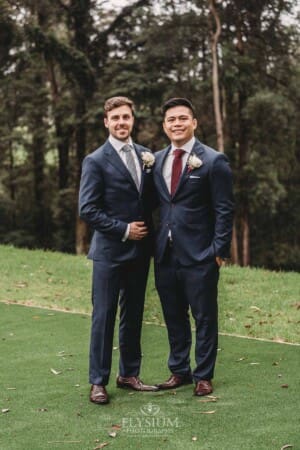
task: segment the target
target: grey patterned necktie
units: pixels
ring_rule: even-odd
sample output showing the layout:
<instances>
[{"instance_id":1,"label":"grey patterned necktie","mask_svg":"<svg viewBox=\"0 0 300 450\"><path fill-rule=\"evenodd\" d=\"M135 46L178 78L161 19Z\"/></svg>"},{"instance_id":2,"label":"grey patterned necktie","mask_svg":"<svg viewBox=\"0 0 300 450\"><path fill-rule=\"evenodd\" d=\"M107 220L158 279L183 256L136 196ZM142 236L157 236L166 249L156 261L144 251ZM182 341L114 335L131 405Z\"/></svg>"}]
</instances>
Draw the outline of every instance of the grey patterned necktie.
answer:
<instances>
[{"instance_id":1,"label":"grey patterned necktie","mask_svg":"<svg viewBox=\"0 0 300 450\"><path fill-rule=\"evenodd\" d=\"M128 144L125 144L121 149L125 154L125 158L127 167L138 189L139 189L139 181L137 172L134 159L132 152L134 151L132 147Z\"/></svg>"}]
</instances>

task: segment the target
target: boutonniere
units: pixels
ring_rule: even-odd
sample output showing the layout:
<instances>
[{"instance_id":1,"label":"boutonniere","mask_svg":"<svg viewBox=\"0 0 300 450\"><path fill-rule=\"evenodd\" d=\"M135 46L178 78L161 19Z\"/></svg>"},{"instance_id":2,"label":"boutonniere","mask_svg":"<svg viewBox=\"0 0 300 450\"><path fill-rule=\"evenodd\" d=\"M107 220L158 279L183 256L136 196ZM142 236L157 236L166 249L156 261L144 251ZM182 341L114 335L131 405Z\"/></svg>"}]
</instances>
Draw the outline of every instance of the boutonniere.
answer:
<instances>
[{"instance_id":1,"label":"boutonniere","mask_svg":"<svg viewBox=\"0 0 300 450\"><path fill-rule=\"evenodd\" d=\"M187 164L188 168L188 172L192 171L193 170L202 166L203 165L203 161L194 154L191 154L188 159Z\"/></svg>"},{"instance_id":2,"label":"boutonniere","mask_svg":"<svg viewBox=\"0 0 300 450\"><path fill-rule=\"evenodd\" d=\"M150 168L154 165L155 161L155 156L150 152L149 152L146 151L141 153L141 156L143 164L143 170L146 168Z\"/></svg>"}]
</instances>

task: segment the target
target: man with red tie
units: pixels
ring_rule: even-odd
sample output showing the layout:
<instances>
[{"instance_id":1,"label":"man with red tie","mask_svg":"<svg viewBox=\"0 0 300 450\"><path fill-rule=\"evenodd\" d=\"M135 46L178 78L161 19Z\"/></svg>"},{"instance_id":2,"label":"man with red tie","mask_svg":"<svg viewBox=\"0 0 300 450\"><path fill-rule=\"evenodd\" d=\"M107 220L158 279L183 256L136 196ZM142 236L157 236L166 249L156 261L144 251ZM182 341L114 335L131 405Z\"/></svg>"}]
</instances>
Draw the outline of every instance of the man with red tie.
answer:
<instances>
[{"instance_id":1,"label":"man with red tie","mask_svg":"<svg viewBox=\"0 0 300 450\"><path fill-rule=\"evenodd\" d=\"M184 98L172 98L163 105L163 128L171 143L168 147L156 153L156 162L154 170L154 181L159 200L160 218L156 239L155 260L155 279L167 327L170 350L168 364L171 375L168 380L158 385L159 389L173 389L185 384L195 382L194 395L199 396L208 395L213 391L212 384L217 353L218 330L217 305L217 288L219 276L219 270L223 260L229 257L232 229L234 205L232 187L232 176L227 157L203 144L195 138L194 134L197 124L194 108L191 102ZM192 373L190 363L190 351L192 342L189 309L195 321L196 332L195 353L196 366Z\"/></svg>"}]
</instances>

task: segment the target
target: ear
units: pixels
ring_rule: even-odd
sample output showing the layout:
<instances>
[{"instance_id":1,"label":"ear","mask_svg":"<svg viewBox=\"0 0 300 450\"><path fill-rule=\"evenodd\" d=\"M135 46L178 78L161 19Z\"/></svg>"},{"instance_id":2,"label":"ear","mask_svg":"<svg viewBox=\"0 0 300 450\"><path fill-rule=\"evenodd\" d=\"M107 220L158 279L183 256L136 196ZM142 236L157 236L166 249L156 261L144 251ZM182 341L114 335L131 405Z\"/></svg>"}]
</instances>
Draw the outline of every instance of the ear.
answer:
<instances>
[{"instance_id":1,"label":"ear","mask_svg":"<svg viewBox=\"0 0 300 450\"><path fill-rule=\"evenodd\" d=\"M108 127L108 120L105 116L104 120L104 124L107 129Z\"/></svg>"},{"instance_id":2,"label":"ear","mask_svg":"<svg viewBox=\"0 0 300 450\"><path fill-rule=\"evenodd\" d=\"M193 129L195 130L197 127L198 123L196 118L194 118L193 121Z\"/></svg>"}]
</instances>

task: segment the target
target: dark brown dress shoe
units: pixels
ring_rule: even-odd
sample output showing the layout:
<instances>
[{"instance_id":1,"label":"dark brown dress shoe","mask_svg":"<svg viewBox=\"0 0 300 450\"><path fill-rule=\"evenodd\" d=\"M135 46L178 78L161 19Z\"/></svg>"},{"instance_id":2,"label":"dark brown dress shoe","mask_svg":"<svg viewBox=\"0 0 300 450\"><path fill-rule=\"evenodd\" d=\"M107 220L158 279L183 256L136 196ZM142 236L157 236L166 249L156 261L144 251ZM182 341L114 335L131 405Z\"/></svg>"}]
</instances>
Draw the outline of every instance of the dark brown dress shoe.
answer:
<instances>
[{"instance_id":1,"label":"dark brown dress shoe","mask_svg":"<svg viewBox=\"0 0 300 450\"><path fill-rule=\"evenodd\" d=\"M211 381L207 380L201 380L197 382L194 390L194 394L197 396L203 396L211 394L213 391L213 389Z\"/></svg>"},{"instance_id":2,"label":"dark brown dress shoe","mask_svg":"<svg viewBox=\"0 0 300 450\"><path fill-rule=\"evenodd\" d=\"M100 385L93 385L91 386L90 397L90 401L97 404L105 404L109 403L109 398L105 387Z\"/></svg>"},{"instance_id":3,"label":"dark brown dress shoe","mask_svg":"<svg viewBox=\"0 0 300 450\"><path fill-rule=\"evenodd\" d=\"M163 383L157 385L160 390L173 389L177 388L183 385L190 384L192 383L192 376L191 374L185 375L180 375L172 374L168 380Z\"/></svg>"},{"instance_id":4,"label":"dark brown dress shoe","mask_svg":"<svg viewBox=\"0 0 300 450\"><path fill-rule=\"evenodd\" d=\"M117 387L121 388L125 388L132 389L136 391L158 391L158 387L144 384L139 378L140 377L124 377L118 376L117 379Z\"/></svg>"}]
</instances>

